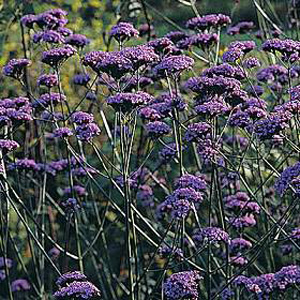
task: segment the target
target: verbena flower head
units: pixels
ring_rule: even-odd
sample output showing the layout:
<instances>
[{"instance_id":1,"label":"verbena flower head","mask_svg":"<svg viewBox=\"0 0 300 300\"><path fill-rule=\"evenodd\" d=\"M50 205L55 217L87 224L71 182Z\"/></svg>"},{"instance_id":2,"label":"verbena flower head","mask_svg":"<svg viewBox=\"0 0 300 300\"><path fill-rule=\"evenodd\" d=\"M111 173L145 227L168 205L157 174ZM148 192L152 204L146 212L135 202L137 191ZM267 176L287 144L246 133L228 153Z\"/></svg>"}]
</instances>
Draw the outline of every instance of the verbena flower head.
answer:
<instances>
[{"instance_id":1,"label":"verbena flower head","mask_svg":"<svg viewBox=\"0 0 300 300\"><path fill-rule=\"evenodd\" d=\"M7 268L11 268L13 264L13 260L9 258L0 257L0 268L5 268L5 265Z\"/></svg>"},{"instance_id":2,"label":"verbena flower head","mask_svg":"<svg viewBox=\"0 0 300 300\"><path fill-rule=\"evenodd\" d=\"M87 66L90 66L93 70L97 72L98 70L97 66L105 57L109 55L109 53L108 52L100 51L91 51L84 55L84 56L82 59L83 64Z\"/></svg>"},{"instance_id":3,"label":"verbena flower head","mask_svg":"<svg viewBox=\"0 0 300 300\"><path fill-rule=\"evenodd\" d=\"M96 299L100 299L101 297L101 293L99 289L94 285L91 283L87 281L73 281L73 282L66 286L61 288L53 294L54 298L57 299L85 299L89 300Z\"/></svg>"},{"instance_id":4,"label":"verbena flower head","mask_svg":"<svg viewBox=\"0 0 300 300\"><path fill-rule=\"evenodd\" d=\"M31 65L31 61L28 59L22 58L24 59L13 59L8 62L3 68L2 73L3 71L3 75L17 79L20 79L23 75L26 67Z\"/></svg>"},{"instance_id":5,"label":"verbena flower head","mask_svg":"<svg viewBox=\"0 0 300 300\"><path fill-rule=\"evenodd\" d=\"M53 67L57 67L59 66L69 58L71 57L77 53L76 49L69 45L68 45L61 47L52 49L47 51L44 51L42 55L42 62L49 65Z\"/></svg>"},{"instance_id":6,"label":"verbena flower head","mask_svg":"<svg viewBox=\"0 0 300 300\"><path fill-rule=\"evenodd\" d=\"M184 136L184 140L188 142L197 142L206 137L211 131L211 126L207 123L203 122L199 122L197 123L193 123L189 125L188 126L186 132Z\"/></svg>"},{"instance_id":7,"label":"verbena flower head","mask_svg":"<svg viewBox=\"0 0 300 300\"><path fill-rule=\"evenodd\" d=\"M56 29L62 27L64 27L68 22L69 21L63 17L68 13L60 9L53 9L44 12L40 14L36 15L36 22L35 22L40 28L45 29Z\"/></svg>"},{"instance_id":8,"label":"verbena flower head","mask_svg":"<svg viewBox=\"0 0 300 300\"><path fill-rule=\"evenodd\" d=\"M276 135L280 134L288 125L288 120L290 119L291 115L285 114L280 113L274 113L267 117L267 118L259 120L255 123L254 131L258 138L262 140L269 139Z\"/></svg>"},{"instance_id":9,"label":"verbena flower head","mask_svg":"<svg viewBox=\"0 0 300 300\"><path fill-rule=\"evenodd\" d=\"M285 83L287 82L288 71L284 66L278 65L274 64L276 65L271 65L258 71L256 76L258 81L270 83L275 81L277 80L284 84Z\"/></svg>"},{"instance_id":10,"label":"verbena flower head","mask_svg":"<svg viewBox=\"0 0 300 300\"><path fill-rule=\"evenodd\" d=\"M79 48L83 48L84 47L90 43L90 41L85 35L79 34L72 34L66 38L65 43Z\"/></svg>"},{"instance_id":11,"label":"verbena flower head","mask_svg":"<svg viewBox=\"0 0 300 300\"><path fill-rule=\"evenodd\" d=\"M139 186L138 189L136 196L137 200L140 201L142 206L145 207L153 207L154 205L154 200L153 202L154 197L154 194L152 189L150 185L145 184Z\"/></svg>"},{"instance_id":12,"label":"verbena flower head","mask_svg":"<svg viewBox=\"0 0 300 300\"><path fill-rule=\"evenodd\" d=\"M169 39L167 37L163 37L154 40L147 43L147 46L149 46L153 48L157 54L166 54L168 53L170 48L174 46L173 42Z\"/></svg>"},{"instance_id":13,"label":"verbena flower head","mask_svg":"<svg viewBox=\"0 0 300 300\"><path fill-rule=\"evenodd\" d=\"M20 20L23 26L28 27L26 28L32 29L37 20L36 15L32 14L27 14L29 15L23 15L25 16L21 17L21 20Z\"/></svg>"},{"instance_id":14,"label":"verbena flower head","mask_svg":"<svg viewBox=\"0 0 300 300\"><path fill-rule=\"evenodd\" d=\"M42 94L39 99L38 99L33 103L33 107L47 107L52 105L55 106L59 103L62 102L66 101L66 96L58 93L51 92L51 93Z\"/></svg>"},{"instance_id":15,"label":"verbena flower head","mask_svg":"<svg viewBox=\"0 0 300 300\"><path fill-rule=\"evenodd\" d=\"M163 286L165 296L167 300L175 300L186 299L197 300L199 295L198 292L198 288L199 282L202 278L198 271L185 271L183 272L175 273L170 276L166 281Z\"/></svg>"},{"instance_id":16,"label":"verbena flower head","mask_svg":"<svg viewBox=\"0 0 300 300\"><path fill-rule=\"evenodd\" d=\"M163 118L163 116L159 111L159 110L154 107L153 108L150 104L149 106L143 107L139 110L139 114L141 118L147 120L151 121L155 121L159 120Z\"/></svg>"},{"instance_id":17,"label":"verbena flower head","mask_svg":"<svg viewBox=\"0 0 300 300\"><path fill-rule=\"evenodd\" d=\"M298 228L294 228L291 233L290 236L292 238L298 240L300 240L300 227Z\"/></svg>"},{"instance_id":18,"label":"verbena flower head","mask_svg":"<svg viewBox=\"0 0 300 300\"><path fill-rule=\"evenodd\" d=\"M85 124L77 126L76 129L76 134L78 138L79 139L83 141L89 142L93 139L92 138L100 134L101 131L97 124L93 123L88 123L90 124Z\"/></svg>"},{"instance_id":19,"label":"verbena flower head","mask_svg":"<svg viewBox=\"0 0 300 300\"><path fill-rule=\"evenodd\" d=\"M249 215L248 213L243 216L239 217L233 217L229 218L229 224L238 229L249 227L252 227L256 225L256 223L257 223L254 215L250 213Z\"/></svg>"},{"instance_id":20,"label":"verbena flower head","mask_svg":"<svg viewBox=\"0 0 300 300\"><path fill-rule=\"evenodd\" d=\"M27 291L31 289L31 285L29 283L26 279L16 279L18 280L14 280L11 284L11 288L12 292L16 292Z\"/></svg>"},{"instance_id":21,"label":"verbena flower head","mask_svg":"<svg viewBox=\"0 0 300 300\"><path fill-rule=\"evenodd\" d=\"M170 257L174 257L177 261L183 261L184 257L183 252L180 248L175 248L175 249L169 246L161 246L158 251L159 255L163 258L164 258L170 259Z\"/></svg>"},{"instance_id":22,"label":"verbena flower head","mask_svg":"<svg viewBox=\"0 0 300 300\"><path fill-rule=\"evenodd\" d=\"M65 37L69 36L73 34L73 31L65 27L60 27L55 30L61 34L61 35Z\"/></svg>"},{"instance_id":23,"label":"verbena flower head","mask_svg":"<svg viewBox=\"0 0 300 300\"><path fill-rule=\"evenodd\" d=\"M154 121L152 122L151 122L146 125L146 129L149 136L149 137L154 138L158 138L164 135L166 135L170 133L171 131L171 129L169 125L161 121Z\"/></svg>"},{"instance_id":24,"label":"verbena flower head","mask_svg":"<svg viewBox=\"0 0 300 300\"><path fill-rule=\"evenodd\" d=\"M5 155L5 153L10 152L14 150L20 146L16 141L7 139L0 139L0 151L2 151Z\"/></svg>"},{"instance_id":25,"label":"verbena flower head","mask_svg":"<svg viewBox=\"0 0 300 300\"><path fill-rule=\"evenodd\" d=\"M230 251L234 253L238 253L244 250L246 250L252 247L252 243L249 241L242 238L234 238L236 239L232 239L229 244Z\"/></svg>"},{"instance_id":26,"label":"verbena flower head","mask_svg":"<svg viewBox=\"0 0 300 300\"><path fill-rule=\"evenodd\" d=\"M200 95L212 94L213 95L221 95L227 93L229 93L236 90L240 90L241 82L233 78L226 77L220 76L211 78L204 76L201 77L191 77L186 83L185 87Z\"/></svg>"},{"instance_id":27,"label":"verbena flower head","mask_svg":"<svg viewBox=\"0 0 300 300\"><path fill-rule=\"evenodd\" d=\"M274 276L275 286L280 290L285 290L291 286L294 285L298 285L300 282L300 266L296 265L290 265L285 267L284 267L275 273Z\"/></svg>"},{"instance_id":28,"label":"verbena flower head","mask_svg":"<svg viewBox=\"0 0 300 300\"><path fill-rule=\"evenodd\" d=\"M77 124L78 125L86 124L90 123L94 121L94 118L92 114L85 112L81 111L77 111L72 114L72 118L73 122Z\"/></svg>"},{"instance_id":29,"label":"verbena flower head","mask_svg":"<svg viewBox=\"0 0 300 300\"><path fill-rule=\"evenodd\" d=\"M163 213L164 208L167 208L166 212L171 212L171 216L174 218L179 219L184 218L188 215L192 208L192 204L198 204L202 202L203 200L203 194L200 192L195 191L193 188L188 187L184 188L179 188L174 191L171 195L167 196L165 201L163 203L163 207L161 207Z\"/></svg>"},{"instance_id":30,"label":"verbena flower head","mask_svg":"<svg viewBox=\"0 0 300 300\"><path fill-rule=\"evenodd\" d=\"M122 42L129 39L133 37L137 37L139 35L139 31L135 29L133 25L130 23L124 22L120 22L112 27L111 31L109 32L110 36L114 37L117 41Z\"/></svg>"},{"instance_id":31,"label":"verbena flower head","mask_svg":"<svg viewBox=\"0 0 300 300\"><path fill-rule=\"evenodd\" d=\"M62 128L58 128L54 130L53 134L55 137L62 138L66 138L73 135L73 131L70 128L66 127L60 127Z\"/></svg>"},{"instance_id":32,"label":"verbena flower head","mask_svg":"<svg viewBox=\"0 0 300 300\"><path fill-rule=\"evenodd\" d=\"M80 185L74 185L73 188L69 187L64 188L63 193L66 195L71 195L72 193L73 190L77 195L81 197L87 195L87 191L86 191L85 187L84 187Z\"/></svg>"},{"instance_id":33,"label":"verbena flower head","mask_svg":"<svg viewBox=\"0 0 300 300\"><path fill-rule=\"evenodd\" d=\"M228 29L227 34L232 35L247 33L248 32L255 28L255 26L254 22L250 21L242 21L233 26Z\"/></svg>"},{"instance_id":34,"label":"verbena flower head","mask_svg":"<svg viewBox=\"0 0 300 300\"><path fill-rule=\"evenodd\" d=\"M107 98L107 103L112 106L116 111L120 110L124 112L130 111L131 110L139 106L147 105L149 102L153 100L152 96L145 92L139 92L141 91L134 93L119 93L113 96L111 96Z\"/></svg>"},{"instance_id":35,"label":"verbena flower head","mask_svg":"<svg viewBox=\"0 0 300 300\"><path fill-rule=\"evenodd\" d=\"M139 67L143 66L147 66L152 64L158 61L159 57L155 52L153 48L146 45L138 45L140 46L130 47L124 48L121 52L122 55L132 63L132 65L133 69L137 70Z\"/></svg>"},{"instance_id":36,"label":"verbena flower head","mask_svg":"<svg viewBox=\"0 0 300 300\"><path fill-rule=\"evenodd\" d=\"M119 79L124 76L124 75L133 71L133 65L130 59L126 58L122 52L121 52L115 51L117 52L110 52L105 55L103 55L102 59L97 63L96 68L98 72L101 71L108 74L114 78Z\"/></svg>"},{"instance_id":37,"label":"verbena flower head","mask_svg":"<svg viewBox=\"0 0 300 300\"><path fill-rule=\"evenodd\" d=\"M45 86L49 88L51 88L55 86L58 86L58 78L56 74L44 74L40 76L39 76L37 80L37 84L40 86Z\"/></svg>"},{"instance_id":38,"label":"verbena flower head","mask_svg":"<svg viewBox=\"0 0 300 300\"><path fill-rule=\"evenodd\" d=\"M204 30L212 28L210 27L216 28L224 26L226 26L231 23L231 21L230 17L222 14L208 14L210 15L205 15L201 17L195 17L187 21L186 26L187 28L195 30L195 29Z\"/></svg>"},{"instance_id":39,"label":"verbena flower head","mask_svg":"<svg viewBox=\"0 0 300 300\"><path fill-rule=\"evenodd\" d=\"M168 33L164 36L173 42L175 44L181 40L189 36L184 32L182 31L172 31Z\"/></svg>"},{"instance_id":40,"label":"verbena flower head","mask_svg":"<svg viewBox=\"0 0 300 300\"><path fill-rule=\"evenodd\" d=\"M280 176L275 183L274 187L276 192L282 197L286 191L289 187L289 185L293 182L291 181L299 176L300 176L300 164L299 162L291 166L287 167L280 175Z\"/></svg>"},{"instance_id":41,"label":"verbena flower head","mask_svg":"<svg viewBox=\"0 0 300 300\"><path fill-rule=\"evenodd\" d=\"M256 48L256 45L254 41L235 41L231 43L230 43L228 47L230 49L238 49L242 51L243 53L247 53Z\"/></svg>"},{"instance_id":42,"label":"verbena flower head","mask_svg":"<svg viewBox=\"0 0 300 300\"><path fill-rule=\"evenodd\" d=\"M206 190L207 186L205 180L202 178L201 177L189 174L186 174L176 179L175 183L175 187L176 189L185 188L191 188L198 192L202 192Z\"/></svg>"},{"instance_id":43,"label":"verbena flower head","mask_svg":"<svg viewBox=\"0 0 300 300\"><path fill-rule=\"evenodd\" d=\"M203 50L205 50L209 48L213 45L217 43L218 39L218 35L216 34L204 33L200 33L202 34L198 34L192 35L184 39L179 41L176 45L179 49L188 49L193 46L195 46L200 48Z\"/></svg>"},{"instance_id":44,"label":"verbena flower head","mask_svg":"<svg viewBox=\"0 0 300 300\"><path fill-rule=\"evenodd\" d=\"M271 52L273 53L278 52L282 55L282 59L285 61L291 60L289 61L293 62L299 59L300 43L300 42L289 39L282 40L278 39L271 39L273 40L268 40L263 43L262 48L264 51Z\"/></svg>"},{"instance_id":45,"label":"verbena flower head","mask_svg":"<svg viewBox=\"0 0 300 300\"><path fill-rule=\"evenodd\" d=\"M224 53L222 57L223 62L232 63L237 61L242 58L243 54L242 50L237 48L232 48L225 52Z\"/></svg>"},{"instance_id":46,"label":"verbena flower head","mask_svg":"<svg viewBox=\"0 0 300 300\"><path fill-rule=\"evenodd\" d=\"M41 42L58 44L59 43L64 43L65 41L65 39L62 34L54 30L44 30L46 31L41 31L34 34L33 37L33 42L35 43L39 43Z\"/></svg>"},{"instance_id":47,"label":"verbena flower head","mask_svg":"<svg viewBox=\"0 0 300 300\"><path fill-rule=\"evenodd\" d=\"M245 59L243 63L244 68L249 69L255 68L256 67L260 67L261 65L260 61L256 58L254 57L250 57L246 59Z\"/></svg>"},{"instance_id":48,"label":"verbena flower head","mask_svg":"<svg viewBox=\"0 0 300 300\"><path fill-rule=\"evenodd\" d=\"M82 73L78 74L74 75L74 76L72 80L75 85L79 85L86 86L90 80L91 79L89 74L85 73Z\"/></svg>"},{"instance_id":49,"label":"verbena flower head","mask_svg":"<svg viewBox=\"0 0 300 300\"><path fill-rule=\"evenodd\" d=\"M212 77L217 76L231 77L239 80L244 79L246 75L241 69L241 68L233 66L227 63L222 63L224 64L217 65L210 68L206 69L202 72L202 76Z\"/></svg>"},{"instance_id":50,"label":"verbena flower head","mask_svg":"<svg viewBox=\"0 0 300 300\"><path fill-rule=\"evenodd\" d=\"M179 55L177 56L170 56L163 58L163 60L154 68L154 72L161 75L172 76L179 76L182 71L190 69L193 65L195 61L191 58L187 56L183 55Z\"/></svg>"},{"instance_id":51,"label":"verbena flower head","mask_svg":"<svg viewBox=\"0 0 300 300\"><path fill-rule=\"evenodd\" d=\"M16 170L14 169L23 170L27 170L36 171L38 170L38 166L34 159L24 158L22 159L18 159L15 163L9 164L8 169L11 170ZM1 262L0 264L1 266Z\"/></svg>"},{"instance_id":52,"label":"verbena flower head","mask_svg":"<svg viewBox=\"0 0 300 300\"><path fill-rule=\"evenodd\" d=\"M62 203L62 205L67 213L73 213L79 210L80 208L80 206L77 199L75 198L69 198L65 200Z\"/></svg>"},{"instance_id":53,"label":"verbena flower head","mask_svg":"<svg viewBox=\"0 0 300 300\"><path fill-rule=\"evenodd\" d=\"M224 231L220 228L216 227L208 227L201 229L196 231L196 232L193 236L193 238L196 242L205 243L207 242L215 244L216 243L222 242L227 243L229 242L229 237L228 233Z\"/></svg>"},{"instance_id":54,"label":"verbena flower head","mask_svg":"<svg viewBox=\"0 0 300 300\"><path fill-rule=\"evenodd\" d=\"M56 281L56 285L60 287L66 286L68 284L74 281L86 281L87 278L86 275L85 275L79 271L71 271L73 272L68 272L61 275Z\"/></svg>"}]
</instances>

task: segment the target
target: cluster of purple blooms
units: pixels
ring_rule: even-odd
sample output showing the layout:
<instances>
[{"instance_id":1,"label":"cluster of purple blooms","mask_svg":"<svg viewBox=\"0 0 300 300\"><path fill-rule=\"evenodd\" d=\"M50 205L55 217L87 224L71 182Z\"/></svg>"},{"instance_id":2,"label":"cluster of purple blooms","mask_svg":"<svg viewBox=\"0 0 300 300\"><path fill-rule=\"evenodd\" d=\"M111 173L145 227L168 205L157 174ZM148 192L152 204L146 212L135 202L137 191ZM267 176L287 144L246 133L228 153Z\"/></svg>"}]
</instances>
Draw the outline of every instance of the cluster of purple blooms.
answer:
<instances>
[{"instance_id":1,"label":"cluster of purple blooms","mask_svg":"<svg viewBox=\"0 0 300 300\"><path fill-rule=\"evenodd\" d=\"M101 293L99 289L95 285L88 281L86 276L82 273L78 271L74 271L72 272L64 273L57 279L56 284L59 288L53 295L55 299L84 299L88 300L97 299L101 299Z\"/></svg>"},{"instance_id":2,"label":"cluster of purple blooms","mask_svg":"<svg viewBox=\"0 0 300 300\"><path fill-rule=\"evenodd\" d=\"M259 299L267 299L274 291L278 291L282 293L292 286L296 285L300 283L300 267L296 265L291 265L282 268L278 271L274 273L264 274L258 276L252 277L247 277L243 275L237 277L234 281L234 285L245 287L248 292L253 295L257 295Z\"/></svg>"},{"instance_id":3,"label":"cluster of purple blooms","mask_svg":"<svg viewBox=\"0 0 300 300\"><path fill-rule=\"evenodd\" d=\"M182 271L184 272L175 273L170 276L165 282L163 287L164 291L164 295L165 295L167 300L175 300L186 299L197 300L199 296L198 289L200 280L202 279L198 271Z\"/></svg>"},{"instance_id":4,"label":"cluster of purple blooms","mask_svg":"<svg viewBox=\"0 0 300 300\"><path fill-rule=\"evenodd\" d=\"M94 118L92 114L85 112L81 111L77 111L72 115L72 119L73 121L76 125L76 129L75 129L78 139L84 141L89 142L93 139L92 138L100 134L100 129L96 123L94 122ZM65 134L68 134L68 130L67 133Z\"/></svg>"},{"instance_id":5,"label":"cluster of purple blooms","mask_svg":"<svg viewBox=\"0 0 300 300\"><path fill-rule=\"evenodd\" d=\"M248 195L244 192L237 192L236 194L228 196L224 198L224 204L226 209L231 215L233 214L235 215L229 218L229 223L236 228L241 228L250 227L256 225L255 215L258 215L260 212L260 206L256 202L252 201Z\"/></svg>"},{"instance_id":6,"label":"cluster of purple blooms","mask_svg":"<svg viewBox=\"0 0 300 300\"><path fill-rule=\"evenodd\" d=\"M179 219L187 217L190 212L194 207L198 207L203 200L204 193L206 189L206 184L203 178L194 175L186 174L177 179L175 183L175 189L173 193L166 197L165 201L158 205L157 210L157 217L160 219L166 214L170 213L172 218Z\"/></svg>"}]
</instances>

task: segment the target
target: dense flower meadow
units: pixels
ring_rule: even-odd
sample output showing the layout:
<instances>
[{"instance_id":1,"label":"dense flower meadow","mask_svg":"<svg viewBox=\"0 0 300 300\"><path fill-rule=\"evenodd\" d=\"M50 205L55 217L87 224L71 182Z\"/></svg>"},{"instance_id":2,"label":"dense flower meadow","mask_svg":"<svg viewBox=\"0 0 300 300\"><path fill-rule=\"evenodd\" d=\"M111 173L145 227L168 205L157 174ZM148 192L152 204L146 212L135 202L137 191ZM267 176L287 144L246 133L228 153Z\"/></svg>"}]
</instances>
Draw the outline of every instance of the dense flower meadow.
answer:
<instances>
[{"instance_id":1,"label":"dense flower meadow","mask_svg":"<svg viewBox=\"0 0 300 300\"><path fill-rule=\"evenodd\" d=\"M107 50L90 49L90 39L84 35L72 32L68 27L67 12L61 9L52 9L36 15L24 15L20 20L23 56L10 59L2 68L3 84L14 82L18 86L9 97L0 99L0 299L131 299L140 300L161 299L172 300L223 299L300 299L300 229L299 225L300 159L300 42L289 38L277 28L269 32L257 31L252 20L233 24L229 16L222 14L197 16L187 20L185 31L172 31L161 37L155 37L152 26L144 24L138 28L127 22L119 22L112 27L108 35ZM234 36L234 41L221 48L223 36ZM66 89L74 90L75 100L67 97ZM71 65L76 74L69 72Z\"/></svg>"}]
</instances>

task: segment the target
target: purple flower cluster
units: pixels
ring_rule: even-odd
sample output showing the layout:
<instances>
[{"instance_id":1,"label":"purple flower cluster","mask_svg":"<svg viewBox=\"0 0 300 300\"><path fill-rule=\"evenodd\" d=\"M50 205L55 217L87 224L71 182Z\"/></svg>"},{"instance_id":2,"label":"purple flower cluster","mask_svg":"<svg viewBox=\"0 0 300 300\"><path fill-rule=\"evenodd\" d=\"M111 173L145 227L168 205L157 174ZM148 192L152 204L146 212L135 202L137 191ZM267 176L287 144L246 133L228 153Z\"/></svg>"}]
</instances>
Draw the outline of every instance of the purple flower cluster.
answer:
<instances>
[{"instance_id":1,"label":"purple flower cluster","mask_svg":"<svg viewBox=\"0 0 300 300\"><path fill-rule=\"evenodd\" d=\"M282 197L286 191L291 185L292 181L300 176L300 164L299 162L291 166L287 167L280 175L280 176L275 183L274 187L276 192Z\"/></svg>"},{"instance_id":2,"label":"purple flower cluster","mask_svg":"<svg viewBox=\"0 0 300 300\"><path fill-rule=\"evenodd\" d=\"M22 58L24 59L13 59L8 62L3 68L3 75L17 79L21 79L21 78L23 75L26 67L31 65L31 61L28 59Z\"/></svg>"},{"instance_id":3,"label":"purple flower cluster","mask_svg":"<svg viewBox=\"0 0 300 300\"><path fill-rule=\"evenodd\" d=\"M71 188L72 187L65 187L63 191L64 195L71 195L72 193L73 190L79 197L83 197L83 196L87 195L87 191L86 190L83 186L79 185L75 185Z\"/></svg>"},{"instance_id":4,"label":"purple flower cluster","mask_svg":"<svg viewBox=\"0 0 300 300\"><path fill-rule=\"evenodd\" d=\"M183 256L183 251L179 248L173 248L169 246L161 246L158 251L159 255L163 258L165 258L169 259L171 257L178 261L183 261L184 255Z\"/></svg>"},{"instance_id":5,"label":"purple flower cluster","mask_svg":"<svg viewBox=\"0 0 300 300\"><path fill-rule=\"evenodd\" d=\"M108 97L106 102L110 105L117 111L122 110L120 111L126 112L130 111L140 106L142 106L146 105L152 101L153 97L147 93L145 92L138 92L134 93L119 93L113 96Z\"/></svg>"},{"instance_id":6,"label":"purple flower cluster","mask_svg":"<svg viewBox=\"0 0 300 300\"><path fill-rule=\"evenodd\" d=\"M273 40L268 40L263 43L262 48L265 51L274 53L278 52L282 55L282 59L285 61L289 61L293 62L299 59L300 49L300 42L289 39L282 40L278 39L271 39Z\"/></svg>"},{"instance_id":7,"label":"purple flower cluster","mask_svg":"<svg viewBox=\"0 0 300 300\"><path fill-rule=\"evenodd\" d=\"M185 271L183 272L175 273L170 276L166 281L163 286L165 296L167 300L178 300L183 299L198 300L198 288L199 282L202 278L198 271Z\"/></svg>"},{"instance_id":8,"label":"purple flower cluster","mask_svg":"<svg viewBox=\"0 0 300 300\"><path fill-rule=\"evenodd\" d=\"M55 86L58 86L58 78L56 74L43 74L38 78L37 83L40 86L46 86L47 88L51 88Z\"/></svg>"},{"instance_id":9,"label":"purple flower cluster","mask_svg":"<svg viewBox=\"0 0 300 300\"><path fill-rule=\"evenodd\" d=\"M76 85L86 86L90 80L90 75L86 73L82 73L80 74L76 74L73 78L73 83Z\"/></svg>"},{"instance_id":10,"label":"purple flower cluster","mask_svg":"<svg viewBox=\"0 0 300 300\"><path fill-rule=\"evenodd\" d=\"M7 139L0 139L0 151L5 154L14 150L20 146L16 141Z\"/></svg>"},{"instance_id":11,"label":"purple flower cluster","mask_svg":"<svg viewBox=\"0 0 300 300\"><path fill-rule=\"evenodd\" d=\"M214 34L206 33L201 33L189 36L184 39L180 40L176 45L179 49L188 49L193 46L201 48L204 51L210 47L218 42L218 35L213 33Z\"/></svg>"},{"instance_id":12,"label":"purple flower cluster","mask_svg":"<svg viewBox=\"0 0 300 300\"><path fill-rule=\"evenodd\" d=\"M67 24L68 20L64 18L67 14L67 12L61 9L51 9L49 10L44 12L37 15L30 14L28 15L23 16L21 19L23 26L27 27L31 30L35 24L44 30L62 28Z\"/></svg>"},{"instance_id":13,"label":"purple flower cluster","mask_svg":"<svg viewBox=\"0 0 300 300\"><path fill-rule=\"evenodd\" d=\"M194 62L195 61L191 58L187 56L183 55L177 55L173 56L174 55L166 57L153 69L154 73L162 75L171 76L179 76L184 70L188 70L189 69L193 66Z\"/></svg>"},{"instance_id":14,"label":"purple flower cluster","mask_svg":"<svg viewBox=\"0 0 300 300\"><path fill-rule=\"evenodd\" d=\"M146 125L146 129L149 136L150 137L155 139L161 137L170 133L171 131L171 129L169 125L161 121L154 121L152 122L151 122Z\"/></svg>"},{"instance_id":15,"label":"purple flower cluster","mask_svg":"<svg viewBox=\"0 0 300 300\"><path fill-rule=\"evenodd\" d=\"M166 197L165 201L162 202L157 208L157 215L159 219L163 217L163 215L170 212L172 217L178 219L185 218L193 208L194 205L197 206L203 201L203 192L205 191L206 187L205 181L201 178L191 175L184 175L176 180L175 184L176 188L172 194Z\"/></svg>"},{"instance_id":16,"label":"purple flower cluster","mask_svg":"<svg viewBox=\"0 0 300 300\"><path fill-rule=\"evenodd\" d=\"M195 17L187 21L186 26L187 28L195 30L196 29L203 30L201 31L206 30L212 28L216 28L229 25L231 21L230 17L222 14L212 14L208 15L205 15L201 17Z\"/></svg>"},{"instance_id":17,"label":"purple flower cluster","mask_svg":"<svg viewBox=\"0 0 300 300\"><path fill-rule=\"evenodd\" d=\"M0 126L3 125L12 125L20 123L22 121L27 121L32 120L32 107L30 103L28 98L24 97L19 97L15 98L8 98L0 100Z\"/></svg>"},{"instance_id":18,"label":"purple flower cluster","mask_svg":"<svg viewBox=\"0 0 300 300\"><path fill-rule=\"evenodd\" d=\"M91 282L87 281L87 277L79 271L75 271L67 273L62 275L57 279L56 283L60 289L53 294L55 299L74 299L74 298L91 300L92 299L100 299L101 294L99 289L94 285Z\"/></svg>"},{"instance_id":19,"label":"purple flower cluster","mask_svg":"<svg viewBox=\"0 0 300 300\"><path fill-rule=\"evenodd\" d=\"M16 279L18 280L14 280L11 284L11 288L12 292L22 292L27 291L31 289L31 285L29 283L26 279Z\"/></svg>"},{"instance_id":20,"label":"purple flower cluster","mask_svg":"<svg viewBox=\"0 0 300 300\"><path fill-rule=\"evenodd\" d=\"M73 122L77 125L76 128L76 134L79 139L86 142L91 142L92 138L100 134L100 129L97 124L93 122L94 118L92 114L81 111L76 111L78 112L73 113L72 118Z\"/></svg>"},{"instance_id":21,"label":"purple flower cluster","mask_svg":"<svg viewBox=\"0 0 300 300\"><path fill-rule=\"evenodd\" d=\"M48 43L52 43L57 44L66 42L65 41L65 39L63 35L57 31L53 30L47 30L43 31L40 31L34 34L33 37L33 42L36 43L44 42Z\"/></svg>"},{"instance_id":22,"label":"purple flower cluster","mask_svg":"<svg viewBox=\"0 0 300 300\"><path fill-rule=\"evenodd\" d=\"M229 218L229 223L233 226L237 228L248 227L254 226L256 224L255 215L258 215L260 212L260 206L255 202L251 201L250 197L244 192L237 192L236 194L228 196L224 198L225 207L228 212L236 214L236 216Z\"/></svg>"},{"instance_id":23,"label":"purple flower cluster","mask_svg":"<svg viewBox=\"0 0 300 300\"><path fill-rule=\"evenodd\" d=\"M70 128L66 127L61 127L56 129L55 129L53 133L54 138L55 137L62 138L66 138L73 135L73 131Z\"/></svg>"},{"instance_id":24,"label":"purple flower cluster","mask_svg":"<svg viewBox=\"0 0 300 300\"><path fill-rule=\"evenodd\" d=\"M49 65L54 67L58 67L59 66L69 58L76 54L77 53L76 49L69 45L67 45L65 46L51 49L47 51L44 51L42 55L42 62Z\"/></svg>"},{"instance_id":25,"label":"purple flower cluster","mask_svg":"<svg viewBox=\"0 0 300 300\"><path fill-rule=\"evenodd\" d=\"M51 93L42 94L39 99L38 99L33 103L33 107L40 108L46 108L49 106L55 106L60 103L66 101L66 96L58 93L51 92Z\"/></svg>"},{"instance_id":26,"label":"purple flower cluster","mask_svg":"<svg viewBox=\"0 0 300 300\"><path fill-rule=\"evenodd\" d=\"M153 189L148 185L146 184L138 186L138 190L136 196L137 200L140 201L142 206L147 207L153 207L154 205L154 196Z\"/></svg>"},{"instance_id":27,"label":"purple flower cluster","mask_svg":"<svg viewBox=\"0 0 300 300\"><path fill-rule=\"evenodd\" d=\"M234 78L238 80L244 79L246 74L241 70L241 68L233 66L229 64L225 63L222 64L218 65L217 65L210 68L204 70L202 73L203 76L212 77L217 76L230 77Z\"/></svg>"},{"instance_id":28,"label":"purple flower cluster","mask_svg":"<svg viewBox=\"0 0 300 300\"><path fill-rule=\"evenodd\" d=\"M243 21L236 24L237 25L232 26L228 29L227 34L232 35L234 35L246 33L250 31L255 28L255 24L251 21Z\"/></svg>"},{"instance_id":29,"label":"purple flower cluster","mask_svg":"<svg viewBox=\"0 0 300 300\"><path fill-rule=\"evenodd\" d=\"M195 231L194 235L193 236L193 240L197 243L206 243L208 242L213 244L217 244L221 242L228 243L229 243L229 234L220 228L216 227L206 227Z\"/></svg>"},{"instance_id":30,"label":"purple flower cluster","mask_svg":"<svg viewBox=\"0 0 300 300\"><path fill-rule=\"evenodd\" d=\"M120 22L112 27L111 31L109 32L110 36L114 37L117 41L122 42L129 39L133 37L137 37L139 35L139 31L135 29L133 25L130 23L124 22Z\"/></svg>"},{"instance_id":31,"label":"purple flower cluster","mask_svg":"<svg viewBox=\"0 0 300 300\"><path fill-rule=\"evenodd\" d=\"M189 125L188 125L187 129L185 133L184 140L188 142L201 142L202 139L206 138L207 135L211 133L211 126L207 123L203 122L199 122L197 123L193 123Z\"/></svg>"},{"instance_id":32,"label":"purple flower cluster","mask_svg":"<svg viewBox=\"0 0 300 300\"><path fill-rule=\"evenodd\" d=\"M273 292L277 290L278 291L283 292L293 285L300 283L300 267L296 265L289 265L291 266L284 267L275 273L264 274L254 277L247 277L242 275L237 277L234 282L236 286L244 286L250 293L254 293L260 297L259 299L264 299Z\"/></svg>"},{"instance_id":33,"label":"purple flower cluster","mask_svg":"<svg viewBox=\"0 0 300 300\"><path fill-rule=\"evenodd\" d=\"M90 42L90 41L85 35L79 34L73 34L69 36L68 36L65 41L66 44L80 48L82 48L89 44Z\"/></svg>"}]
</instances>

